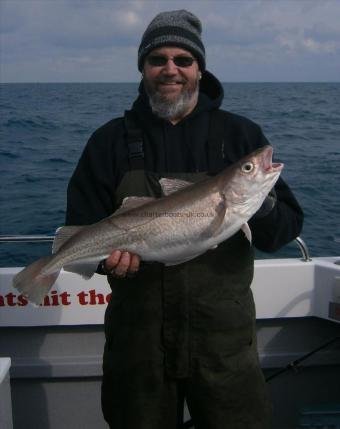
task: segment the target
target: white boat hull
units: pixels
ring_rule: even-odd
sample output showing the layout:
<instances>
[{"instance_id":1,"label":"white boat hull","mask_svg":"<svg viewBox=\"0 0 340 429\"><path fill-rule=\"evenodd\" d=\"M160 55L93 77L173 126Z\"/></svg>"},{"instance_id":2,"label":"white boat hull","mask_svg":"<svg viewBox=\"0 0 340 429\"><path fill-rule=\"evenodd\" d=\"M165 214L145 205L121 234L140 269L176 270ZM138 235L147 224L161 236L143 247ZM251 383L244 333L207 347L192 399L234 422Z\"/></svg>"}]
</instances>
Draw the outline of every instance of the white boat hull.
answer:
<instances>
[{"instance_id":1,"label":"white boat hull","mask_svg":"<svg viewBox=\"0 0 340 429\"><path fill-rule=\"evenodd\" d=\"M104 344L103 320L109 289L104 276L96 276L88 282L73 274L63 272L45 304L39 307L28 305L19 305L18 297L11 295L16 293L11 287L11 278L20 268L2 268L0 275L0 356L11 357L11 380L13 419L14 428L57 429L64 428L101 429L107 428L102 416L100 403L101 363ZM339 316L340 298L339 288L340 266L334 263L340 258L316 258L309 262L292 259L257 260L255 264L255 276L252 286L257 309L257 324L258 346L261 363L265 376L269 375L340 334ZM297 428L302 408L306 405L330 402L340 402L340 348L335 346L322 350L304 362L304 369L298 372L290 371L269 382L274 408L274 429Z\"/></svg>"}]
</instances>

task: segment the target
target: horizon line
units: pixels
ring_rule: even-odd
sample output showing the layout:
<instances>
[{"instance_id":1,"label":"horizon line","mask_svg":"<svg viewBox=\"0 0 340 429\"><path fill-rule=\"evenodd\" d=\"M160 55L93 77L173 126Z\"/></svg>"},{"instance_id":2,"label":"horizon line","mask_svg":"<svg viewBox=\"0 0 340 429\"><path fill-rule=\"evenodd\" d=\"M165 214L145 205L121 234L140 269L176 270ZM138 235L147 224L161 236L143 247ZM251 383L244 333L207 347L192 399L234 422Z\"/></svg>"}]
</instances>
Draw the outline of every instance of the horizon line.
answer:
<instances>
[{"instance_id":1,"label":"horizon line","mask_svg":"<svg viewBox=\"0 0 340 429\"><path fill-rule=\"evenodd\" d=\"M141 81L0 81L0 84L139 84ZM244 80L236 81L238 80L223 81L219 81L223 84L236 83L252 83L250 84L257 83L293 83L291 84L300 83L340 83L340 80L336 81L330 80L329 81L323 80L292 80L288 81L280 80L268 80L248 81Z\"/></svg>"}]
</instances>

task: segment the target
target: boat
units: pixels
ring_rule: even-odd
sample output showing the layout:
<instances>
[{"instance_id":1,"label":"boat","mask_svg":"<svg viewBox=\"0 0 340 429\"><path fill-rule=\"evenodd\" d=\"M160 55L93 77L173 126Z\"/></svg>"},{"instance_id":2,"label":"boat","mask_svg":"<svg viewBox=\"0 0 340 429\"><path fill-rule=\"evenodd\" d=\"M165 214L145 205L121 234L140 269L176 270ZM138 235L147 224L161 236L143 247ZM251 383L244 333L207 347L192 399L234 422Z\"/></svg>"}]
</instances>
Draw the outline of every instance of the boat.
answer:
<instances>
[{"instance_id":1,"label":"boat","mask_svg":"<svg viewBox=\"0 0 340 429\"><path fill-rule=\"evenodd\" d=\"M11 287L12 277L22 268L18 267L0 268L0 429L78 429L108 428L101 414L100 393L104 339L103 324L105 307L110 297L110 290L104 276L97 275L87 281L72 273L62 271L56 283L42 304L36 308L30 304ZM258 349L262 368L268 383L273 405L273 429L316 428L340 428L340 256L311 258L306 244L299 236L296 240L303 257L279 259L259 259L255 261L255 272L252 288L256 304ZM51 237L1 237L1 241L51 240ZM194 427L186 408L183 427Z\"/></svg>"}]
</instances>

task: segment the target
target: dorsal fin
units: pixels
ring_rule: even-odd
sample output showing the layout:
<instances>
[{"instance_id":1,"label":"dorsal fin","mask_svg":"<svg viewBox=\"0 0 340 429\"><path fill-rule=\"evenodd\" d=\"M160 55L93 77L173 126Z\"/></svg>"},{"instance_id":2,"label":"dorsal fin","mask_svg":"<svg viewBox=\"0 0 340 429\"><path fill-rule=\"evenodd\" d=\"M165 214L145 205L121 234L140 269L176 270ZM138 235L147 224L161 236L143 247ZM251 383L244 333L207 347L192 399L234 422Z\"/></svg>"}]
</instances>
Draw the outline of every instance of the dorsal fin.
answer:
<instances>
[{"instance_id":1,"label":"dorsal fin","mask_svg":"<svg viewBox=\"0 0 340 429\"><path fill-rule=\"evenodd\" d=\"M56 232L52 247L52 252L53 254L57 252L58 252L62 245L74 235L86 227L84 226L64 226L57 229Z\"/></svg>"},{"instance_id":2,"label":"dorsal fin","mask_svg":"<svg viewBox=\"0 0 340 429\"><path fill-rule=\"evenodd\" d=\"M169 178L163 178L159 180L159 182L161 186L163 194L166 196L185 188L192 185L194 183L185 180Z\"/></svg>"},{"instance_id":3,"label":"dorsal fin","mask_svg":"<svg viewBox=\"0 0 340 429\"><path fill-rule=\"evenodd\" d=\"M113 216L115 216L132 209L139 207L148 203L155 200L155 198L151 197L139 197L131 196L123 199L122 204L114 213Z\"/></svg>"}]
</instances>

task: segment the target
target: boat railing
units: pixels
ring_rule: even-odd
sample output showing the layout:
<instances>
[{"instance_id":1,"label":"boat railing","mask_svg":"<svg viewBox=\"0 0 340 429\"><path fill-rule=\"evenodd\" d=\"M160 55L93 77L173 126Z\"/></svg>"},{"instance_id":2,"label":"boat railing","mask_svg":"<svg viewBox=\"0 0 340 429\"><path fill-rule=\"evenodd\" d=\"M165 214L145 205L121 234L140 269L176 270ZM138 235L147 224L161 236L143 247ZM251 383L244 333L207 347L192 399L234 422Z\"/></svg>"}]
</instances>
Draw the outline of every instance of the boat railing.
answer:
<instances>
[{"instance_id":1,"label":"boat railing","mask_svg":"<svg viewBox=\"0 0 340 429\"><path fill-rule=\"evenodd\" d=\"M299 237L296 237L294 241L298 246L302 254L302 259L304 262L308 262L312 260L310 256L308 247L307 245L302 238L298 236Z\"/></svg>"},{"instance_id":2,"label":"boat railing","mask_svg":"<svg viewBox=\"0 0 340 429\"><path fill-rule=\"evenodd\" d=\"M54 235L46 235L41 234L37 235L0 235L0 243L31 243L53 242L54 238ZM307 262L311 261L311 259L308 247L304 241L301 237L296 237L294 241L300 249L302 256L302 261Z\"/></svg>"},{"instance_id":3,"label":"boat railing","mask_svg":"<svg viewBox=\"0 0 340 429\"><path fill-rule=\"evenodd\" d=\"M53 242L55 236L53 235L0 235L0 243L5 242L10 243L8 242L17 243L21 243L28 242L26 243L45 242Z\"/></svg>"}]
</instances>

